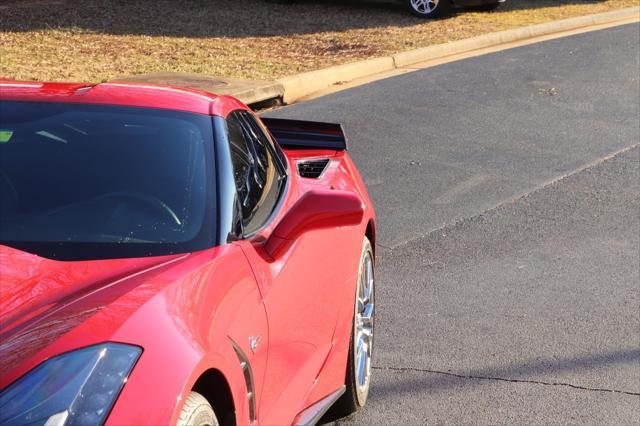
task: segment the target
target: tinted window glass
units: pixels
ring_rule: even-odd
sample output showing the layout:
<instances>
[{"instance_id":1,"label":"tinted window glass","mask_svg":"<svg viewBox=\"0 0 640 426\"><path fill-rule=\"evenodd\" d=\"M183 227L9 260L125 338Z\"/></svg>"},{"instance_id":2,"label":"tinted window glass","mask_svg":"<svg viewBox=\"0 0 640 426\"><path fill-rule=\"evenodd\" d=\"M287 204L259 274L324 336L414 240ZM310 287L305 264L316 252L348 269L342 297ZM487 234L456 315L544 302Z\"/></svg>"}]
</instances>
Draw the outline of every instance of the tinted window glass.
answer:
<instances>
[{"instance_id":1,"label":"tinted window glass","mask_svg":"<svg viewBox=\"0 0 640 426\"><path fill-rule=\"evenodd\" d=\"M229 138L236 188L242 211L242 215L245 223L250 219L257 205L262 192L261 182L264 182L264 170L255 167L255 159L250 146L250 142L247 137L239 120L235 116L228 119L228 124Z\"/></svg>"},{"instance_id":2,"label":"tinted window glass","mask_svg":"<svg viewBox=\"0 0 640 426\"><path fill-rule=\"evenodd\" d=\"M139 108L72 104L1 102L0 108L0 237L5 244L51 257L70 259L157 255L201 249L212 243L215 216L211 210L213 189L210 155L213 135L211 117L181 112Z\"/></svg>"},{"instance_id":3,"label":"tinted window glass","mask_svg":"<svg viewBox=\"0 0 640 426\"><path fill-rule=\"evenodd\" d=\"M242 211L244 232L249 235L263 226L271 214L277 203L285 178L280 165L276 163L269 141L264 135L260 136L253 118L248 112L237 112L231 114L227 120L229 133L235 182Z\"/></svg>"},{"instance_id":4,"label":"tinted window glass","mask_svg":"<svg viewBox=\"0 0 640 426\"><path fill-rule=\"evenodd\" d=\"M274 142L266 129L262 123L250 114L248 112L244 115L251 126L254 133L263 145L269 148L273 155L277 163L279 171L281 175L286 175L287 165L287 160L284 154L278 145Z\"/></svg>"}]
</instances>

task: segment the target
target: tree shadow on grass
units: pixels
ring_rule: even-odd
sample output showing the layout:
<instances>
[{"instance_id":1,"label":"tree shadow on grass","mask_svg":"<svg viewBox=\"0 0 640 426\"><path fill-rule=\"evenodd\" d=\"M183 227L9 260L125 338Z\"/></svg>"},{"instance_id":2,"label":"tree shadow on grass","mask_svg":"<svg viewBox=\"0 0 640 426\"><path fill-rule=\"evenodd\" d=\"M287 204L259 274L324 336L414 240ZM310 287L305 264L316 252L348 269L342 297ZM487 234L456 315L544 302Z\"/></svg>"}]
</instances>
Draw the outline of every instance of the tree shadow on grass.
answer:
<instances>
[{"instance_id":1,"label":"tree shadow on grass","mask_svg":"<svg viewBox=\"0 0 640 426\"><path fill-rule=\"evenodd\" d=\"M276 4L260 0L140 0L136 1L120 0L85 0L81 2L69 0L24 0L0 3L0 32L19 32L50 29L120 35L140 35L206 38L217 37L232 38L278 36L394 26L414 26L424 21L407 13L401 0L376 1L364 0L341 1L337 0L302 0L293 4ZM495 12L579 4L593 4L595 0L512 0Z\"/></svg>"}]
</instances>

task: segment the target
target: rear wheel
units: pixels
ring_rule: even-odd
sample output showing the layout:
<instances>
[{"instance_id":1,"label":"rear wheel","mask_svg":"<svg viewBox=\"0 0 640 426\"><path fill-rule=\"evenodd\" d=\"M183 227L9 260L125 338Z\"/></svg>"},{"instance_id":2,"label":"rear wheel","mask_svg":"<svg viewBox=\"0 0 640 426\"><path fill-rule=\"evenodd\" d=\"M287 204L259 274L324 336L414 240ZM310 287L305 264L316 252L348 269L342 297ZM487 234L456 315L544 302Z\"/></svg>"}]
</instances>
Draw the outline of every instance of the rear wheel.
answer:
<instances>
[{"instance_id":1,"label":"rear wheel","mask_svg":"<svg viewBox=\"0 0 640 426\"><path fill-rule=\"evenodd\" d=\"M406 3L411 13L422 18L428 19L439 18L445 16L450 13L452 6L451 0L405 0Z\"/></svg>"},{"instance_id":2,"label":"rear wheel","mask_svg":"<svg viewBox=\"0 0 640 426\"><path fill-rule=\"evenodd\" d=\"M204 396L196 392L190 392L185 402L178 420L177 422L177 426L220 426L211 405Z\"/></svg>"},{"instance_id":3,"label":"rear wheel","mask_svg":"<svg viewBox=\"0 0 640 426\"><path fill-rule=\"evenodd\" d=\"M348 359L347 371L345 381L346 391L333 407L329 415L333 418L344 417L358 410L364 406L367 400L370 386L374 335L374 313L375 291L374 260L372 246L366 237L363 242L359 268L359 274L355 298L355 306Z\"/></svg>"}]
</instances>

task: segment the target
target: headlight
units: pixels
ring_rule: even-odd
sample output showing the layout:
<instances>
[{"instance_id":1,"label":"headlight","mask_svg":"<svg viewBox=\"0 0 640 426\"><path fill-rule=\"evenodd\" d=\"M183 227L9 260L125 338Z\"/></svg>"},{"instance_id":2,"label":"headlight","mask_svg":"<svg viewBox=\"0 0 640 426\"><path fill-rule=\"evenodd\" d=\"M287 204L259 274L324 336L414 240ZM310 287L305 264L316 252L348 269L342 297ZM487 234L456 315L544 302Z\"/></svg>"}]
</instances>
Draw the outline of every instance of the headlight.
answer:
<instances>
[{"instance_id":1,"label":"headlight","mask_svg":"<svg viewBox=\"0 0 640 426\"><path fill-rule=\"evenodd\" d=\"M0 394L0 425L42 425L49 426L96 425L104 422L138 358L142 351L139 347L112 343L107 343L81 349L54 357L43 363L16 381Z\"/></svg>"}]
</instances>

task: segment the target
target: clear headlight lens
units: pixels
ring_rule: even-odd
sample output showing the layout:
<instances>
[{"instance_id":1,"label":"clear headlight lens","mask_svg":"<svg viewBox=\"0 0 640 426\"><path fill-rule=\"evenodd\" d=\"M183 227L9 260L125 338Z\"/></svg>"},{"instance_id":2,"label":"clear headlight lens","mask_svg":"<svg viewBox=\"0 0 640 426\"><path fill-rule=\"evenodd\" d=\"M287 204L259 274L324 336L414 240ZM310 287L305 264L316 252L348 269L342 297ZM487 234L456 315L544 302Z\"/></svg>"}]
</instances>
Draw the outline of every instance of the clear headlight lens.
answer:
<instances>
[{"instance_id":1,"label":"clear headlight lens","mask_svg":"<svg viewBox=\"0 0 640 426\"><path fill-rule=\"evenodd\" d=\"M106 343L66 353L50 359L29 372L0 393L0 425L44 425L49 426L94 425L101 424L105 421L131 370L137 361L142 351L140 347L113 343Z\"/></svg>"}]
</instances>

